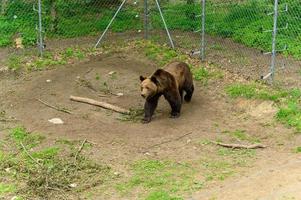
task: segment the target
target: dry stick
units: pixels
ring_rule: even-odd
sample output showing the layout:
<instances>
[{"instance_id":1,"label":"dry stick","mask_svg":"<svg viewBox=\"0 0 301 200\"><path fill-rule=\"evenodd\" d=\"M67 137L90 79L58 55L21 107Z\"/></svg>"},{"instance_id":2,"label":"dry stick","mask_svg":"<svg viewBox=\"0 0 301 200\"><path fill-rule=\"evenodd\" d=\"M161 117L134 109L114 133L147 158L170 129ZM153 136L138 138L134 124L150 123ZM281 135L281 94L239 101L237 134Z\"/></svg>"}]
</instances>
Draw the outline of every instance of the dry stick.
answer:
<instances>
[{"instance_id":1,"label":"dry stick","mask_svg":"<svg viewBox=\"0 0 301 200\"><path fill-rule=\"evenodd\" d=\"M41 100L42 99L37 99L38 101L45 105L58 111L59 111L66 113L71 114L73 113L69 111L64 109L53 106L48 103Z\"/></svg>"},{"instance_id":2,"label":"dry stick","mask_svg":"<svg viewBox=\"0 0 301 200\"><path fill-rule=\"evenodd\" d=\"M8 122L19 121L16 119L5 119L1 118L0 121L3 122Z\"/></svg>"},{"instance_id":3,"label":"dry stick","mask_svg":"<svg viewBox=\"0 0 301 200\"><path fill-rule=\"evenodd\" d=\"M190 132L185 134L181 136L179 136L179 137L164 141L160 143L153 145L150 146L145 149L148 150L161 145L174 141L177 141L193 133L194 132ZM146 152L145 150L144 153Z\"/></svg>"},{"instance_id":4,"label":"dry stick","mask_svg":"<svg viewBox=\"0 0 301 200\"><path fill-rule=\"evenodd\" d=\"M229 148L233 148L233 149L237 148L246 149L252 149L261 148L265 148L268 146L261 144L255 144L249 145L233 144L229 144L223 143L212 141L210 141L214 144L224 147Z\"/></svg>"},{"instance_id":5,"label":"dry stick","mask_svg":"<svg viewBox=\"0 0 301 200\"><path fill-rule=\"evenodd\" d=\"M82 150L84 146L84 145L87 141L87 139L85 139L82 143L80 147L75 156L75 161L76 161L79 154Z\"/></svg>"},{"instance_id":6,"label":"dry stick","mask_svg":"<svg viewBox=\"0 0 301 200\"><path fill-rule=\"evenodd\" d=\"M130 111L126 109L121 108L117 106L104 102L97 101L92 99L82 97L70 96L70 99L74 101L81 102L97 106L99 106L106 109L112 110L119 113L126 114L130 114Z\"/></svg>"},{"instance_id":7,"label":"dry stick","mask_svg":"<svg viewBox=\"0 0 301 200\"><path fill-rule=\"evenodd\" d=\"M20 142L20 144L25 152L28 156L30 159L31 159L40 166L42 166L38 161L34 159L31 155L26 149L22 142Z\"/></svg>"}]
</instances>

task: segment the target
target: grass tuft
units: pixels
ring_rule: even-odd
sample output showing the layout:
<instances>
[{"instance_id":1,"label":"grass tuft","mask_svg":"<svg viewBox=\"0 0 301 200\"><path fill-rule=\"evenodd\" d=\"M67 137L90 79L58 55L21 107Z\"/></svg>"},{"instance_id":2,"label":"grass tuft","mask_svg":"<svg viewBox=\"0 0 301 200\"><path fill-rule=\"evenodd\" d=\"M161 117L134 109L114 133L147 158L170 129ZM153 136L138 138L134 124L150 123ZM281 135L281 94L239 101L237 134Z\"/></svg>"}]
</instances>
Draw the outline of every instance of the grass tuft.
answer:
<instances>
[{"instance_id":1,"label":"grass tuft","mask_svg":"<svg viewBox=\"0 0 301 200\"><path fill-rule=\"evenodd\" d=\"M65 195L74 195L78 192L101 185L111 177L110 167L97 163L91 160L85 156L83 150L80 155L77 153L81 142L65 142L57 143L53 146L49 146L42 145L42 136L41 136L27 132L25 128L18 127L11 130L5 141L6 145L0 146L0 171L7 171L7 173L3 174L4 178L10 182L14 183L16 186L13 191L25 199L47 199L51 197L58 199L65 198ZM0 185L0 193L9 189L12 190L11 187ZM20 143L24 144L26 149L20 147ZM11 148L6 149L7 145ZM75 155L77 156L75 160Z\"/></svg>"}]
</instances>

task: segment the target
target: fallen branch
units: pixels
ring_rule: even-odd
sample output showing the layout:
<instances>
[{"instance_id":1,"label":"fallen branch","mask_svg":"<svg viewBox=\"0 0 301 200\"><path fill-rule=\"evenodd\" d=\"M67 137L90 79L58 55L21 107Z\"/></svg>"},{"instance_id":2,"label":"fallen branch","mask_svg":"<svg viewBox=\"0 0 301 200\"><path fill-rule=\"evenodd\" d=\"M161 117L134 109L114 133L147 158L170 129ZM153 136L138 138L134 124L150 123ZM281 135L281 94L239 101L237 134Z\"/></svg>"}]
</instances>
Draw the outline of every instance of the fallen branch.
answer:
<instances>
[{"instance_id":1,"label":"fallen branch","mask_svg":"<svg viewBox=\"0 0 301 200\"><path fill-rule=\"evenodd\" d=\"M100 102L92 99L80 97L72 96L70 96L70 99L74 101L81 102L97 106L99 106L106 109L112 110L119 113L126 114L130 114L130 111L126 109L121 108L117 106L104 102Z\"/></svg>"},{"instance_id":2,"label":"fallen branch","mask_svg":"<svg viewBox=\"0 0 301 200\"><path fill-rule=\"evenodd\" d=\"M26 149L22 142L20 142L20 144L22 147L24 151L31 160L32 160L40 166L42 166L38 161L31 156L31 155Z\"/></svg>"},{"instance_id":3,"label":"fallen branch","mask_svg":"<svg viewBox=\"0 0 301 200\"><path fill-rule=\"evenodd\" d=\"M45 102L40 99L37 99L38 101L45 105L58 111L59 111L66 113L71 114L73 113L65 109L56 107L49 104L50 103Z\"/></svg>"},{"instance_id":4,"label":"fallen branch","mask_svg":"<svg viewBox=\"0 0 301 200\"><path fill-rule=\"evenodd\" d=\"M19 121L16 119L10 119L4 118L0 118L0 121L3 122L8 122Z\"/></svg>"},{"instance_id":5,"label":"fallen branch","mask_svg":"<svg viewBox=\"0 0 301 200\"><path fill-rule=\"evenodd\" d=\"M152 145L146 148L146 150L148 150L158 146L160 146L167 143L174 141L177 141L191 134L192 134L192 132L188 132L190 133L187 133L176 138L175 138L161 142L157 144ZM147 151L142 152L144 153Z\"/></svg>"},{"instance_id":6,"label":"fallen branch","mask_svg":"<svg viewBox=\"0 0 301 200\"><path fill-rule=\"evenodd\" d=\"M212 143L223 147L235 149L252 149L261 148L265 148L268 146L261 144L254 144L250 145L234 144L229 144L223 143L212 141L211 141Z\"/></svg>"},{"instance_id":7,"label":"fallen branch","mask_svg":"<svg viewBox=\"0 0 301 200\"><path fill-rule=\"evenodd\" d=\"M79 154L82 150L84 146L84 145L87 141L87 139L85 139L82 143L79 149L76 154L74 160L75 158L75 163L77 160L77 158Z\"/></svg>"}]
</instances>

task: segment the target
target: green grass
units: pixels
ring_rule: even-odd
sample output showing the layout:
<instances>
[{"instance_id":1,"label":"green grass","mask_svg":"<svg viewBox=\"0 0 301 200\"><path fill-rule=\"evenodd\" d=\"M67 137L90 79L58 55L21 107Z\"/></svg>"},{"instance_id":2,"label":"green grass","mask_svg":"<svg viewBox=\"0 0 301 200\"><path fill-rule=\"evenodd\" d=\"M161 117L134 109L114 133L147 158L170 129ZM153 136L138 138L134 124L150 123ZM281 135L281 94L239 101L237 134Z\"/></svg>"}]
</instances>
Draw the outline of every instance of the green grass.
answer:
<instances>
[{"instance_id":1,"label":"green grass","mask_svg":"<svg viewBox=\"0 0 301 200\"><path fill-rule=\"evenodd\" d=\"M193 65L189 63L189 59L188 55L184 55L184 54L168 47L164 46L152 41L147 41L143 40L139 41L138 41L134 44L137 48L142 49L145 54L145 56L154 61L161 67L173 61L186 61L184 60L188 61L186 62L189 66L193 75L193 78L197 81L199 81L205 85L208 81L210 78L217 79L223 78L223 75L221 71L217 71L213 72L210 71L204 67L200 66L200 67L193 66Z\"/></svg>"},{"instance_id":2,"label":"green grass","mask_svg":"<svg viewBox=\"0 0 301 200\"><path fill-rule=\"evenodd\" d=\"M13 185L6 184L2 183L0 183L0 197L5 194L10 193L12 193L16 191L16 187Z\"/></svg>"},{"instance_id":3,"label":"green grass","mask_svg":"<svg viewBox=\"0 0 301 200\"><path fill-rule=\"evenodd\" d=\"M202 185L194 181L194 176L196 172L189 164L182 164L174 162L169 161L151 160L137 160L132 166L132 175L129 180L122 183L117 184L116 189L122 193L128 193L136 188L142 188L151 194L148 198L154 198L153 196L160 195L155 193L158 191L162 191L163 187L166 194L164 193L165 198L168 194L175 195L179 193L195 190L203 186Z\"/></svg>"},{"instance_id":4,"label":"green grass","mask_svg":"<svg viewBox=\"0 0 301 200\"><path fill-rule=\"evenodd\" d=\"M288 126L295 127L297 131L297 132L301 132L301 106L300 102L294 101L289 101L286 106L281 106L279 110L276 115L276 118L280 121L288 125Z\"/></svg>"},{"instance_id":5,"label":"green grass","mask_svg":"<svg viewBox=\"0 0 301 200\"><path fill-rule=\"evenodd\" d=\"M225 89L226 92L230 97L235 98L241 97L249 99L257 99L274 101L278 107L278 111L276 115L276 119L285 124L292 127L295 127L297 132L301 132L301 104L300 100L301 94L301 90L297 88L289 89L270 88L262 85L253 83L249 84L240 84L236 83L228 86Z\"/></svg>"},{"instance_id":6,"label":"green grass","mask_svg":"<svg viewBox=\"0 0 301 200\"><path fill-rule=\"evenodd\" d=\"M272 16L268 16L265 12L273 5L271 1L253 0L252 1L227 3L208 2L206 6L206 32L211 35L231 38L235 41L245 45L267 51L271 50L271 33L264 32L263 29L272 29ZM43 2L44 15L43 16L43 26L47 33L47 37L54 38L68 38L89 35L97 35L104 30L117 9L116 5L111 7L95 1L71 2L57 2L56 5L58 16L56 23L52 22L49 1ZM35 27L37 23L37 15L32 9L32 3L21 1L14 1L9 4L5 15L0 17L0 46L7 46L12 44L11 37L19 31L22 35L25 45L34 45L36 41L36 32ZM301 38L298 31L301 27L299 22L301 7L299 0L290 0L289 5L290 9L283 16L278 19L279 27L284 27L286 23L290 24L287 30L279 31L277 39L278 45L281 47L287 44L289 48L283 53L286 55L291 55L298 59L301 59ZM201 12L201 7L197 3L188 5L184 3L171 4L161 2L164 16L170 30L191 31L200 29L200 21L195 15ZM136 18L135 15L141 11L137 6L129 6L123 8L112 25L110 30L114 32L124 32L130 30L139 30L143 29L143 23L140 17ZM164 26L160 17L159 11L155 8L150 16L153 29L157 29L164 30ZM280 4L280 10L285 4ZM50 29L53 24L56 29ZM17 16L16 20L13 16Z\"/></svg>"},{"instance_id":7,"label":"green grass","mask_svg":"<svg viewBox=\"0 0 301 200\"><path fill-rule=\"evenodd\" d=\"M208 70L206 68L202 67L201 67L197 69L193 69L192 71L194 79L198 81L202 81L203 83L207 83L208 80L210 75Z\"/></svg>"},{"instance_id":8,"label":"green grass","mask_svg":"<svg viewBox=\"0 0 301 200\"><path fill-rule=\"evenodd\" d=\"M296 147L294 151L297 153L301 153L301 146L297 146L299 147Z\"/></svg>"},{"instance_id":9,"label":"green grass","mask_svg":"<svg viewBox=\"0 0 301 200\"><path fill-rule=\"evenodd\" d=\"M0 193L13 191L21 197L25 199L46 199L50 197L59 199L62 198L61 193L72 194L86 190L88 188L92 188L101 185L113 177L109 167L103 164L90 160L84 153L90 145L84 145L83 149L81 153L77 153L82 141L66 141L58 142L53 145L49 145L49 141L43 142L44 137L40 135L30 133L20 126L11 130L4 141L5 145L0 145L0 172L3 179L8 181L14 188L0 183ZM75 189L70 189L70 184L78 184ZM3 173L7 168L9 172Z\"/></svg>"},{"instance_id":10,"label":"green grass","mask_svg":"<svg viewBox=\"0 0 301 200\"><path fill-rule=\"evenodd\" d=\"M158 191L152 192L147 196L145 200L183 200L183 198L175 197L170 196L167 192L160 190Z\"/></svg>"},{"instance_id":11,"label":"green grass","mask_svg":"<svg viewBox=\"0 0 301 200\"><path fill-rule=\"evenodd\" d=\"M131 174L127 179L117 183L116 190L121 193L119 194L131 196L132 193L141 197L141 199L182 199L181 197L186 194L202 189L209 181L222 181L236 173L236 167L244 167L248 166L250 160L254 158L256 154L256 150L236 150L224 148L216 148L216 155L205 157L185 163L175 162L175 161L147 159L139 160L131 164L131 166L129 174ZM204 144L211 144L206 141Z\"/></svg>"},{"instance_id":12,"label":"green grass","mask_svg":"<svg viewBox=\"0 0 301 200\"><path fill-rule=\"evenodd\" d=\"M32 134L26 131L26 129L22 127L18 127L11 129L9 135L10 139L12 139L16 144L20 144L21 142L26 146L28 146L28 148L32 148L40 144L45 138L44 136L36 134Z\"/></svg>"},{"instance_id":13,"label":"green grass","mask_svg":"<svg viewBox=\"0 0 301 200\"><path fill-rule=\"evenodd\" d=\"M231 85L230 85L225 88L227 94L231 97L235 98L239 97L243 97L249 99L260 99L265 100L278 101L282 98L285 98L291 95L294 95L294 90L289 91L273 89L260 84L250 83L252 84L242 84L236 83Z\"/></svg>"},{"instance_id":14,"label":"green grass","mask_svg":"<svg viewBox=\"0 0 301 200\"><path fill-rule=\"evenodd\" d=\"M21 55L11 55L8 59L7 64L10 70L26 70L28 71L41 70L60 65L65 65L72 61L80 61L87 57L89 54L93 53L93 50L89 48L80 48L76 46L72 47L70 47L62 50L54 51L45 51L42 58L38 56L34 53L29 53Z\"/></svg>"},{"instance_id":15,"label":"green grass","mask_svg":"<svg viewBox=\"0 0 301 200\"><path fill-rule=\"evenodd\" d=\"M250 134L245 133L247 132L243 130L237 130L233 131L224 131L224 133L226 133L233 138L238 140L245 141L253 143L260 143L260 140L259 139L249 135Z\"/></svg>"},{"instance_id":16,"label":"green grass","mask_svg":"<svg viewBox=\"0 0 301 200\"><path fill-rule=\"evenodd\" d=\"M120 115L120 118L119 116L118 120L126 122L139 122L141 121L144 114L144 109L130 109L130 114L124 115Z\"/></svg>"},{"instance_id":17,"label":"green grass","mask_svg":"<svg viewBox=\"0 0 301 200\"><path fill-rule=\"evenodd\" d=\"M145 56L154 61L158 63L158 65L163 66L173 60L184 60L185 57L187 57L183 55L177 51L166 46L160 45L159 45L155 42L143 40L136 41L134 45L139 48L143 49Z\"/></svg>"}]
</instances>

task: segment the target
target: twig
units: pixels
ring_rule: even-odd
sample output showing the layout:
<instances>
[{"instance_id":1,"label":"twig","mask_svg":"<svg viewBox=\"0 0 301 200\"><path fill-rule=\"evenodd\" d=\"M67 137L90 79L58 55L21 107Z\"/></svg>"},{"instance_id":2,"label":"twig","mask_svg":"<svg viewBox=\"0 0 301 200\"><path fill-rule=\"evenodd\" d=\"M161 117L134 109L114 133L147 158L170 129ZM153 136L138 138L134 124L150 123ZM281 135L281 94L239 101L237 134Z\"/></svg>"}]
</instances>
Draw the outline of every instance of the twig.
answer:
<instances>
[{"instance_id":1,"label":"twig","mask_svg":"<svg viewBox=\"0 0 301 200\"><path fill-rule=\"evenodd\" d=\"M85 139L82 143L79 149L76 154L74 160L75 158L75 163L79 154L82 150L84 146L84 145L87 141L87 139Z\"/></svg>"},{"instance_id":2,"label":"twig","mask_svg":"<svg viewBox=\"0 0 301 200\"><path fill-rule=\"evenodd\" d=\"M41 100L42 99L37 99L38 101L45 105L58 111L59 111L66 113L71 114L73 113L65 109L60 108L53 106L48 103Z\"/></svg>"},{"instance_id":3,"label":"twig","mask_svg":"<svg viewBox=\"0 0 301 200\"><path fill-rule=\"evenodd\" d=\"M16 119L11 119L1 118L0 121L3 122L8 122L19 121Z\"/></svg>"},{"instance_id":4,"label":"twig","mask_svg":"<svg viewBox=\"0 0 301 200\"><path fill-rule=\"evenodd\" d=\"M119 113L126 114L130 114L130 111L126 109L122 108L119 107L105 102L102 102L87 98L82 97L70 96L70 99L74 101L81 102L97 106L99 106L106 109L112 110Z\"/></svg>"},{"instance_id":5,"label":"twig","mask_svg":"<svg viewBox=\"0 0 301 200\"><path fill-rule=\"evenodd\" d=\"M164 141L160 143L152 145L146 148L147 149L143 152L146 152L148 150L161 145L174 141L177 141L193 133L194 132L190 132L185 134L181 136L179 136L179 137Z\"/></svg>"},{"instance_id":6,"label":"twig","mask_svg":"<svg viewBox=\"0 0 301 200\"><path fill-rule=\"evenodd\" d=\"M235 149L237 148L238 149L252 149L261 148L265 148L268 146L261 144L254 144L250 145L234 144L229 144L223 143L212 141L211 141L212 143L223 147Z\"/></svg>"},{"instance_id":7,"label":"twig","mask_svg":"<svg viewBox=\"0 0 301 200\"><path fill-rule=\"evenodd\" d=\"M22 147L24 151L28 156L30 159L31 159L40 166L42 166L38 161L34 159L31 155L26 149L22 142L20 142L20 144Z\"/></svg>"},{"instance_id":8,"label":"twig","mask_svg":"<svg viewBox=\"0 0 301 200\"><path fill-rule=\"evenodd\" d=\"M46 189L56 191L61 192L61 196L62 195L64 199L67 199L67 196L63 193L65 193L62 189L58 188L55 188L47 186Z\"/></svg>"},{"instance_id":9,"label":"twig","mask_svg":"<svg viewBox=\"0 0 301 200\"><path fill-rule=\"evenodd\" d=\"M85 72L84 76L89 73L94 69L92 68L89 69L89 70Z\"/></svg>"},{"instance_id":10,"label":"twig","mask_svg":"<svg viewBox=\"0 0 301 200\"><path fill-rule=\"evenodd\" d=\"M97 143L87 140L86 142L92 144L93 145L97 145Z\"/></svg>"}]
</instances>

